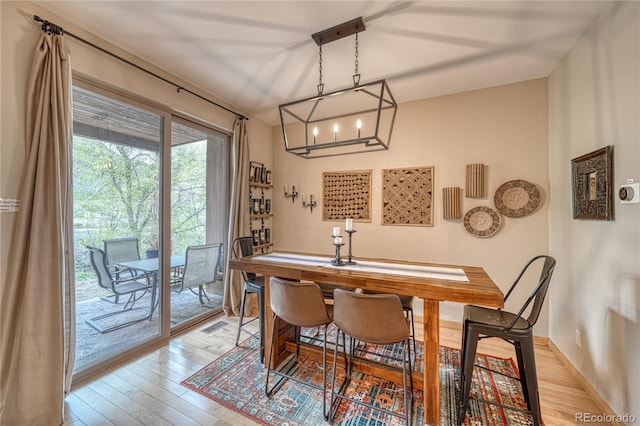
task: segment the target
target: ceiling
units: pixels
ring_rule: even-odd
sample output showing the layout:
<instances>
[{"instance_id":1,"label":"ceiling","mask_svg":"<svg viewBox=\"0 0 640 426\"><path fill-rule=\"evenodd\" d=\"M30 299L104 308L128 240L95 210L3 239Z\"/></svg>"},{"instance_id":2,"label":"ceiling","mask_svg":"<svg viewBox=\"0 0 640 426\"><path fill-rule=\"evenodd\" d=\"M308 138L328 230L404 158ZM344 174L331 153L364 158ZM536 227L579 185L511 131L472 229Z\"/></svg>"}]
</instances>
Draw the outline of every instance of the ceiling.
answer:
<instances>
[{"instance_id":1,"label":"ceiling","mask_svg":"<svg viewBox=\"0 0 640 426\"><path fill-rule=\"evenodd\" d=\"M398 103L500 85L548 76L608 2L583 1L241 1L35 1L41 6L106 40L224 100L239 110L273 125L278 123L278 104L316 95L319 74L318 47L311 38L312 34L360 16L364 18L367 28L359 36L359 70L363 83L386 78ZM325 93L353 86L355 38L351 36L323 46L323 79ZM41 16L55 23L55 18Z\"/></svg>"}]
</instances>

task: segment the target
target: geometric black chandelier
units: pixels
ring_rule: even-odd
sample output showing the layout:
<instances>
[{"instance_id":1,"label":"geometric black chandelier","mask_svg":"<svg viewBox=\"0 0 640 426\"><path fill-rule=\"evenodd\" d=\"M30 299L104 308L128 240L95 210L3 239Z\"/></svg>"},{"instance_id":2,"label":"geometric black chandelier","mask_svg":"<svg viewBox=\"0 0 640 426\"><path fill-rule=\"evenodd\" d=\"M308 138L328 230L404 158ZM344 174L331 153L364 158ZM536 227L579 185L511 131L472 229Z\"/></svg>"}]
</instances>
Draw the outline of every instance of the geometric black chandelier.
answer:
<instances>
[{"instance_id":1,"label":"geometric black chandelier","mask_svg":"<svg viewBox=\"0 0 640 426\"><path fill-rule=\"evenodd\" d=\"M316 158L384 150L388 150L397 108L397 104L384 79L360 85L360 75L358 71L358 33L365 30L364 20L360 17L312 35L319 48L319 74L318 95L308 98L279 105L280 117L286 151L307 158ZM353 76L353 87L325 94L322 79L322 46L330 42L355 34L355 72Z\"/></svg>"}]
</instances>

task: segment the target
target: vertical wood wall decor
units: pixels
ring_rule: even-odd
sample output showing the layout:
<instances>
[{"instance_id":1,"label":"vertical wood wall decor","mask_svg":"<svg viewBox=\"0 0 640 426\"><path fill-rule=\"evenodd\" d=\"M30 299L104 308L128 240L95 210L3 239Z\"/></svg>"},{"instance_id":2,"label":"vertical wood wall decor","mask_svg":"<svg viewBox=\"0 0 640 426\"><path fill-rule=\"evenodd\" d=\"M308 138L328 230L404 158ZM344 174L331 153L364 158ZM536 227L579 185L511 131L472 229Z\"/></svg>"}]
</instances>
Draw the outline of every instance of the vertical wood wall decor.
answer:
<instances>
[{"instance_id":1,"label":"vertical wood wall decor","mask_svg":"<svg viewBox=\"0 0 640 426\"><path fill-rule=\"evenodd\" d=\"M443 190L443 218L451 220L452 219L462 219L461 210L461 205L460 201L461 197L461 187L444 187Z\"/></svg>"},{"instance_id":2,"label":"vertical wood wall decor","mask_svg":"<svg viewBox=\"0 0 640 426\"><path fill-rule=\"evenodd\" d=\"M388 169L382 169L382 182L383 186L382 197L382 225L404 225L433 226L433 182L434 170L433 166L423 167Z\"/></svg>"},{"instance_id":3,"label":"vertical wood wall decor","mask_svg":"<svg viewBox=\"0 0 640 426\"><path fill-rule=\"evenodd\" d=\"M323 221L332 221L343 220L347 218L352 218L356 221L367 222L371 222L371 170L355 170L357 171L323 172Z\"/></svg>"},{"instance_id":4,"label":"vertical wood wall decor","mask_svg":"<svg viewBox=\"0 0 640 426\"><path fill-rule=\"evenodd\" d=\"M484 198L486 193L485 182L485 165L481 163L475 163L466 165L466 181L465 196L469 198Z\"/></svg>"}]
</instances>

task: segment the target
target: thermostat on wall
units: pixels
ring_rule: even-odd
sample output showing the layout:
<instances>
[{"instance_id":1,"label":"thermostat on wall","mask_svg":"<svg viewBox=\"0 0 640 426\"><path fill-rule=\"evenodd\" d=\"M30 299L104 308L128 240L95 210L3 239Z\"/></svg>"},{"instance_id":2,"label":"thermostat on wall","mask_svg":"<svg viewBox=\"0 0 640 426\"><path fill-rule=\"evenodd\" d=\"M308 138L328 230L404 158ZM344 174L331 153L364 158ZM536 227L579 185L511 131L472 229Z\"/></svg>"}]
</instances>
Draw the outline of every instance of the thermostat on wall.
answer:
<instances>
[{"instance_id":1,"label":"thermostat on wall","mask_svg":"<svg viewBox=\"0 0 640 426\"><path fill-rule=\"evenodd\" d=\"M633 183L633 179L628 179L626 184L622 185L621 186L618 193L618 196L622 204L623 203L640 203L640 183Z\"/></svg>"}]
</instances>

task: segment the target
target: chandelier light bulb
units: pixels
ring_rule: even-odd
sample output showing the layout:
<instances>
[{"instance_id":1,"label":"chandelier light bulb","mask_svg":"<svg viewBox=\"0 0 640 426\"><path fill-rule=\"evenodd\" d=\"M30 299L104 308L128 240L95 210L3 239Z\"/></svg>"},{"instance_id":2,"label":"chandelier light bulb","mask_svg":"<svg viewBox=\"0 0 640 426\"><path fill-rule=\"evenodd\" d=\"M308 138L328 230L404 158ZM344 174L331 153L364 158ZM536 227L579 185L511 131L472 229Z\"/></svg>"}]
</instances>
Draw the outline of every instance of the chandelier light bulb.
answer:
<instances>
[{"instance_id":1,"label":"chandelier light bulb","mask_svg":"<svg viewBox=\"0 0 640 426\"><path fill-rule=\"evenodd\" d=\"M360 138L362 123L360 119L358 119L356 123L357 133L357 138Z\"/></svg>"}]
</instances>

